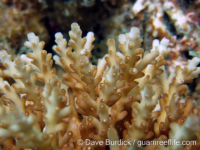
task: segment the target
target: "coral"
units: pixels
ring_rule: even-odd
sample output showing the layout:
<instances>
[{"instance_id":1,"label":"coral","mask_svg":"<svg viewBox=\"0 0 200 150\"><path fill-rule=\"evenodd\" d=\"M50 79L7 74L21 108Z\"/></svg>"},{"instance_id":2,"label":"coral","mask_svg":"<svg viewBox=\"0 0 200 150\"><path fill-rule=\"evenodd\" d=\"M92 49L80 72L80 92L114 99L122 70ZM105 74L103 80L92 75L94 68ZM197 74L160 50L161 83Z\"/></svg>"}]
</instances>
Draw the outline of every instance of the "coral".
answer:
<instances>
[{"instance_id":1,"label":"coral","mask_svg":"<svg viewBox=\"0 0 200 150\"><path fill-rule=\"evenodd\" d=\"M133 24L132 25L131 15L132 17L131 7L134 3L130 0L125 0L121 1L113 0L81 0L59 1L52 0L47 2L48 6L47 11L48 17L51 23L51 32L57 30L53 34L59 31L66 37L68 37L68 33L67 33L70 28L71 22L77 22L82 27L83 35L86 35L88 31L93 31L96 36L95 44L95 48L93 52L94 56L92 59L93 63L97 64L97 59L102 57L108 52L104 51L106 43L109 38L113 38L117 41L117 36L122 33L128 32ZM66 21L70 19L70 22Z\"/></svg>"},{"instance_id":2,"label":"coral","mask_svg":"<svg viewBox=\"0 0 200 150\"><path fill-rule=\"evenodd\" d=\"M132 7L132 11L134 16L133 20L137 20L139 25L134 24L135 26L139 26L142 31L143 35L144 43L143 48L148 50L151 46L151 42L155 39L153 38L161 39L165 37L171 40L169 46L172 49L169 56L171 57L169 64L170 70L174 70L177 63L181 64L184 66L188 57L187 52L191 50L195 51L199 51L199 31L198 27L200 23L198 7L198 2L194 0L195 1L173 0L161 0L163 1L155 0L137 0Z\"/></svg>"},{"instance_id":3,"label":"coral","mask_svg":"<svg viewBox=\"0 0 200 150\"><path fill-rule=\"evenodd\" d=\"M1 149L30 149L47 150L52 149L56 150L77 149L105 149L109 146L111 150L120 149L161 149L166 150L177 149L188 149L190 148L199 149L200 145L199 138L200 130L199 126L200 120L200 111L199 107L192 98L184 95L187 90L186 83L192 82L200 72L200 68L196 67L200 61L199 58L195 57L187 63L186 67L182 69L181 66L176 66L176 71L168 74L165 68L167 62L165 57L170 53L170 49L168 48L169 40L164 37L161 41L154 40L150 51L145 53L141 45L143 41L140 35L140 30L136 27L132 27L129 33L119 35L119 53L114 40L110 38L107 43L108 47L108 54L98 61L98 65L94 66L90 61L92 54L94 38L94 32L88 32L87 36L82 39L82 31L77 23L73 23L69 33L70 39L68 43L61 33L55 33L55 39L56 45L52 48L58 55L54 55L52 61L52 54L43 49L45 44L33 33L28 33L28 40L24 45L32 51L14 59L4 50L0 51L0 60L3 65L1 70L0 85L0 139ZM171 144L165 145L139 145L140 142L157 141L165 141L171 139L175 139L181 142L188 140L194 144L182 145ZM107 144L108 139L113 142L121 140L128 141L132 143L137 142L137 144L130 145L126 144ZM53 59L55 64L62 68L62 73L57 73L55 68L53 68ZM7 78L12 78L15 82L10 82ZM88 140L93 143L88 144Z\"/></svg>"},{"instance_id":4,"label":"coral","mask_svg":"<svg viewBox=\"0 0 200 150\"><path fill-rule=\"evenodd\" d=\"M0 13L0 21L1 19L0 26L1 27L0 32L1 36L0 41L0 49L6 49L9 54L16 54L16 51L20 49L23 45L26 39L26 35L31 31L37 33L43 40L47 41L49 36L47 30L44 25L41 21L44 15L41 14L42 7L43 7L41 3L38 1L26 0L28 1L22 0L1 0L0 3L0 8L1 6ZM37 17L34 16L39 16Z\"/></svg>"}]
</instances>

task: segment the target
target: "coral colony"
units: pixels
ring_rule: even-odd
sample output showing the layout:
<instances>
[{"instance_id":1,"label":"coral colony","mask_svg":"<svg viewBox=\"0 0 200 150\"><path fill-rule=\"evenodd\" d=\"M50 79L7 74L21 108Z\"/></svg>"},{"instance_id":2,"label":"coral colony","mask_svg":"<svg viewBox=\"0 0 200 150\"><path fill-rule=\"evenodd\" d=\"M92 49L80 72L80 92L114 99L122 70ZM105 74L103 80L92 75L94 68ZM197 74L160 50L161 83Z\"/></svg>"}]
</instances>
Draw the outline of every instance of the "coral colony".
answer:
<instances>
[{"instance_id":1,"label":"coral colony","mask_svg":"<svg viewBox=\"0 0 200 150\"><path fill-rule=\"evenodd\" d=\"M91 52L93 48L94 34L90 31L86 37L82 38L82 31L77 23L73 23L69 33L70 39L68 43L61 33L55 33L55 41L57 45L53 46L53 50L58 54L53 56L45 50L43 50L45 43L41 41L34 33L28 33L28 40L24 45L33 51L14 58L4 50L0 50L0 60L2 64L0 82L0 142L2 150L82 150L90 149L133 150L152 150L156 149L163 150L186 150L193 149L198 150L200 147L199 134L200 136L200 111L199 106L192 97L185 96L187 89L186 83L190 83L197 77L200 72L200 68L195 66L199 65L200 59L196 57L188 61L186 67L176 66L175 72L169 74L164 67L167 62L166 57L171 50L167 47L170 41L164 37L161 41L154 40L150 51L145 53L141 47L142 39L138 28L132 27L129 33L119 35L119 44L118 48L113 39L109 39L107 43L108 49L108 54L98 61L98 65L96 67L89 61L92 56ZM54 59L57 70L57 72L53 63Z\"/></svg>"}]
</instances>

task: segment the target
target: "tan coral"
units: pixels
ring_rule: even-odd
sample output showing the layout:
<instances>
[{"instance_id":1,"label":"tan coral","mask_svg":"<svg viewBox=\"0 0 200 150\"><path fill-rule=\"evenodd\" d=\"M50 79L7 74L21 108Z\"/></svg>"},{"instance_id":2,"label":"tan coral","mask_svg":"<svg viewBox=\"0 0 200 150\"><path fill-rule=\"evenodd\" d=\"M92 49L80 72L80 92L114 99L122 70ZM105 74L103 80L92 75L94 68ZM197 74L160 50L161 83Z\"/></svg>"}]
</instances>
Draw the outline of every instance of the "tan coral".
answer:
<instances>
[{"instance_id":1,"label":"tan coral","mask_svg":"<svg viewBox=\"0 0 200 150\"><path fill-rule=\"evenodd\" d=\"M134 26L129 33L119 35L119 48L122 52L117 52L117 48L113 39L108 40L108 54L102 58L97 66L92 65L90 59L92 56L91 52L93 48L94 34L90 31L86 37L82 38L82 31L77 23L72 23L69 44L60 32L55 35L57 45L53 46L53 50L58 54L53 57L57 65L63 68L63 72L62 76L58 75L53 65L52 54L47 54L47 51L43 50L44 42L40 42L39 38L33 33L28 33L28 41L24 44L33 51L14 60L6 51L0 51L0 59L4 67L1 72L0 83L0 91L2 96L0 100L0 113L1 117L0 122L0 143L5 149L9 144L13 145L12 149L21 148L48 150L49 149L59 150L74 149L78 150L85 149L101 149L106 147L107 141L123 140L131 142L164 141L175 138L181 142L184 140L195 141L199 144L199 121L200 113L199 106L194 105L192 97L183 98L184 93L187 91L187 87L184 83L191 82L193 78L196 78L200 72L200 68L196 67L200 61L198 58L193 58L182 70L180 66L176 66L176 72L168 75L164 65L167 63L165 57L171 52L168 48L169 41L165 37L160 43L158 39L153 42L153 48L148 52L143 53L141 46L142 41L139 29ZM169 145L165 147L162 145L151 146L137 145L125 145L109 145L111 150L118 149L143 149L152 148L169 149L173 148L180 149L189 147L181 145ZM6 80L8 77L13 79L16 83L10 83ZM88 140L94 144L88 144ZM16 140L15 144L12 140ZM195 147L199 146L192 144Z\"/></svg>"}]
</instances>

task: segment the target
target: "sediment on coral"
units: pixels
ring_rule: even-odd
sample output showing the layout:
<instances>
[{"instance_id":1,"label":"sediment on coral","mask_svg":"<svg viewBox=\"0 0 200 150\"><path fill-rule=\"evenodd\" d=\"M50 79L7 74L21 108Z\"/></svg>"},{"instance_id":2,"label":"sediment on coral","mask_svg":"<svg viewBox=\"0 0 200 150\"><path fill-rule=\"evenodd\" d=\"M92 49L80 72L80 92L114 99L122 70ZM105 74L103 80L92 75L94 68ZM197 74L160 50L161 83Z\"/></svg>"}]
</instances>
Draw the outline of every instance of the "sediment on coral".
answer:
<instances>
[{"instance_id":1,"label":"sediment on coral","mask_svg":"<svg viewBox=\"0 0 200 150\"><path fill-rule=\"evenodd\" d=\"M0 102L0 149L30 149L47 150L51 149L58 150L77 149L104 149L109 146L110 150L123 149L121 150L131 149L135 150L144 149L180 150L192 148L198 149L200 146L199 138L200 130L199 126L200 120L200 110L194 99L184 95L187 90L187 83L191 82L197 77L200 72L200 68L196 67L200 61L200 58L195 57L187 63L186 67L176 66L176 71L169 74L165 68L166 62L166 56L171 52L168 47L169 41L166 37L160 41L155 39L152 44L152 48L149 52L145 52L141 45L143 41L140 35L140 30L136 27L132 27L129 33L119 35L119 53L114 39L109 39L107 43L108 49L108 53L102 58L98 60L98 65L94 66L90 61L92 56L91 52L94 47L93 43L95 39L93 32L88 32L87 37L82 37L82 31L77 23L73 23L69 33L70 39L68 43L61 33L55 33L55 40L56 44L52 49L58 54L53 56L45 50L43 50L45 43L38 38L34 33L28 33L28 40L24 45L32 51L27 54L23 54L15 59L4 50L0 50L0 60L3 66L0 72L0 93L1 97ZM138 145L142 141L166 141L170 139L175 139L180 142L187 140L192 143L186 145L181 144L155 145ZM106 144L107 140L113 141L120 140L129 141L132 143L136 141L137 144L131 145ZM63 70L62 75L53 68L53 61ZM12 78L14 82L9 82L7 78ZM88 141L96 144L88 144Z\"/></svg>"}]
</instances>

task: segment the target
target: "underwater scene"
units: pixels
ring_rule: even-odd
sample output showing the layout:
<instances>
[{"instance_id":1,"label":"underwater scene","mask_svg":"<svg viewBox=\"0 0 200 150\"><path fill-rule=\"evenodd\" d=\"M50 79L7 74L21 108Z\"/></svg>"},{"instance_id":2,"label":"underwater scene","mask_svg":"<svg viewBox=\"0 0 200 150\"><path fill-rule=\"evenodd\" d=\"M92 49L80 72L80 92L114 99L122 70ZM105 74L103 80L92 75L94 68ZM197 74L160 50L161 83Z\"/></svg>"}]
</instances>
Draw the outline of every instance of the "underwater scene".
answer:
<instances>
[{"instance_id":1,"label":"underwater scene","mask_svg":"<svg viewBox=\"0 0 200 150\"><path fill-rule=\"evenodd\" d=\"M0 150L200 150L200 0L0 0Z\"/></svg>"}]
</instances>

